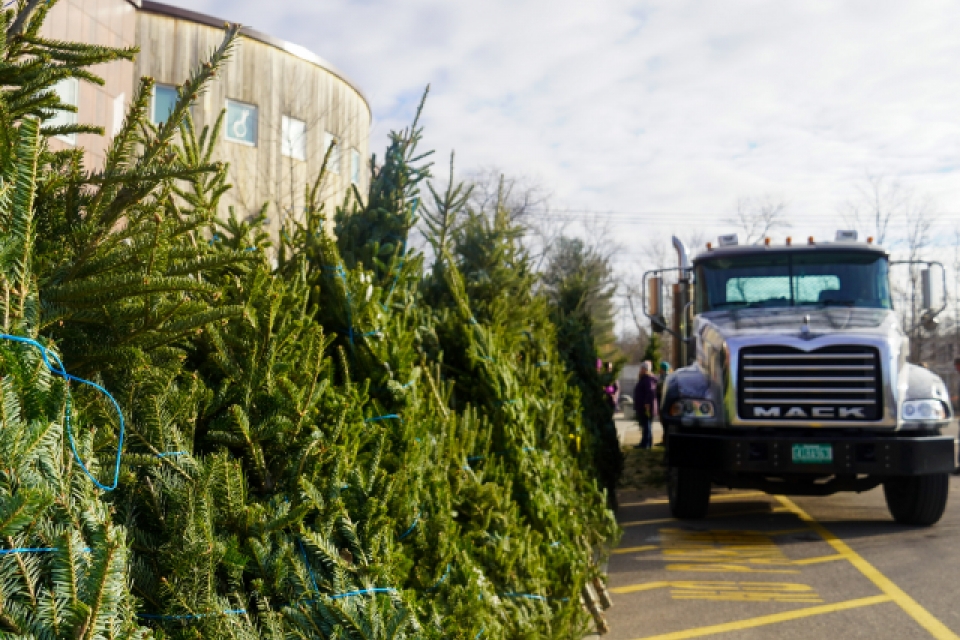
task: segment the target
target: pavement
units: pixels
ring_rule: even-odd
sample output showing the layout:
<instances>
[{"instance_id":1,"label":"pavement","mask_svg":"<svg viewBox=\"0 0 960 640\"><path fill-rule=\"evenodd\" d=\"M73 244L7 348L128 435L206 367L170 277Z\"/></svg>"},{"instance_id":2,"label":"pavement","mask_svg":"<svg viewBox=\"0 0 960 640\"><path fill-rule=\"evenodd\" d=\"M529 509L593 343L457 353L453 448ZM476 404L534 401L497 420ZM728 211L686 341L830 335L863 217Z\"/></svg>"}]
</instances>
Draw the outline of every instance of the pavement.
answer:
<instances>
[{"instance_id":1,"label":"pavement","mask_svg":"<svg viewBox=\"0 0 960 640\"><path fill-rule=\"evenodd\" d=\"M666 497L661 490L625 490L620 493L619 520L624 533L607 569L614 606L605 612L610 629L604 640L680 640L690 638L722 638L726 640L864 638L873 640L927 638L960 640L960 608L957 604L955 576L960 570L960 476L951 476L952 497L942 521L930 528L905 527L892 522L880 488L860 494L842 493L827 497L784 497L743 490L715 490L707 519L681 522L670 517ZM624 445L639 441L636 424L621 420L618 424Z\"/></svg>"}]
</instances>

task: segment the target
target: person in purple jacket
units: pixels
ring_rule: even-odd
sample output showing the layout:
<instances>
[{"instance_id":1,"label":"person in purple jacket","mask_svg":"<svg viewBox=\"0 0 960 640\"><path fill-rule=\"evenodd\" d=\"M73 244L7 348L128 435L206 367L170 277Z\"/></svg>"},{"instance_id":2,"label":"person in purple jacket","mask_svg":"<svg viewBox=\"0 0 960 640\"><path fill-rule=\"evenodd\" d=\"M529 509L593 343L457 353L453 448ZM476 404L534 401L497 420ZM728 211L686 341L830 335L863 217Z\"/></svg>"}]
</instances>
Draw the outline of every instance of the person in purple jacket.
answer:
<instances>
[{"instance_id":1,"label":"person in purple jacket","mask_svg":"<svg viewBox=\"0 0 960 640\"><path fill-rule=\"evenodd\" d=\"M634 404L638 421L642 432L641 441L636 448L649 449L653 447L652 422L653 418L657 413L657 392L658 380L652 373L652 362L644 361L640 367L639 378L634 390Z\"/></svg>"}]
</instances>

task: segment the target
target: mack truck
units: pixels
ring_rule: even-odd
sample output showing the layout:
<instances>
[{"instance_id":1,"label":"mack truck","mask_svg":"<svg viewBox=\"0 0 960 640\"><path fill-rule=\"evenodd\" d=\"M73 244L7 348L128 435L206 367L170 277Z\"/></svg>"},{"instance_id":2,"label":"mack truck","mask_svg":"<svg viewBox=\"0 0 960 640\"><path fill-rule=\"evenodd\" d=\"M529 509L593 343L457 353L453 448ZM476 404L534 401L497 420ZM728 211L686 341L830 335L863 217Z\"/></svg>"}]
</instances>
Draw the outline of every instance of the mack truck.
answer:
<instances>
[{"instance_id":1,"label":"mack truck","mask_svg":"<svg viewBox=\"0 0 960 640\"><path fill-rule=\"evenodd\" d=\"M944 268L937 262L910 262L908 267L920 284L922 302L915 326L903 327L892 305L890 267L898 265L882 247L858 240L855 232L841 231L833 242L771 243L740 245L736 235L724 236L690 260L685 245L674 236L679 266L644 273L644 310L655 330L673 334L673 356L679 367L664 382L660 399L670 511L677 519L700 518L707 514L713 486L758 490L772 494L822 496L842 491L864 492L882 485L886 503L895 522L929 527L941 518L948 500L949 476L957 467L954 438L942 433L954 416L944 381L925 367L910 362L909 334L931 329L945 304L934 310L931 303L937 269L945 285ZM672 322L665 319L664 280L667 271L674 271Z\"/></svg>"}]
</instances>

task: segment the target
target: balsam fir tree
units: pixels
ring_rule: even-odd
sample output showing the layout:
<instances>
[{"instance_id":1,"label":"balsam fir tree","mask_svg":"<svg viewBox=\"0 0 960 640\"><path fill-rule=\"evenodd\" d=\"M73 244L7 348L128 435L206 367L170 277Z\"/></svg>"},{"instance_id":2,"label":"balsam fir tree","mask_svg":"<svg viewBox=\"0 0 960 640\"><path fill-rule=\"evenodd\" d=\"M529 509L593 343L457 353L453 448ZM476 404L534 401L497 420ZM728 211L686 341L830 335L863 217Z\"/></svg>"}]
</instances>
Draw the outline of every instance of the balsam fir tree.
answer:
<instances>
[{"instance_id":1,"label":"balsam fir tree","mask_svg":"<svg viewBox=\"0 0 960 640\"><path fill-rule=\"evenodd\" d=\"M64 73L91 79L85 65L132 54L37 39L45 9L30 1L7 13L7 56L1 67L11 89L1 159L0 222L8 231L1 253L6 331L56 342L68 370L93 377L112 391L127 421L123 451L113 405L88 388L72 388L76 459L64 438L68 397L59 358L47 366L28 345L0 343L4 464L17 472L0 478L0 520L10 544L57 551L0 554L9 579L0 593L0 623L10 633L43 637L136 637L142 624L166 638L471 638L578 637L586 621L578 595L597 571L593 556L614 530L592 478L590 432L581 423L578 395L560 366L553 329L514 230L499 219L491 227L478 219L456 232L465 192L452 187L441 199L450 217L430 239L446 257L425 281L423 257L407 244L421 209L421 187L428 175L418 122L394 136L367 194L357 193L336 212L337 241L323 233L327 220L315 199L324 174L307 192L308 211L285 227L276 248L257 222L216 221L226 168L210 163L219 126L195 132L188 109L229 53L236 29L180 89L180 99L167 123L155 128L145 117L152 83L145 79L102 171L88 172L78 151L54 154L10 134L62 107L49 89ZM22 166L38 166L33 187L23 189Z\"/></svg>"},{"instance_id":2,"label":"balsam fir tree","mask_svg":"<svg viewBox=\"0 0 960 640\"><path fill-rule=\"evenodd\" d=\"M112 465L102 470L93 453L99 441L113 440L119 426L111 421L90 420L71 406L71 390L61 361L51 343L37 342L40 310L34 265L35 243L34 205L41 144L39 121L26 115L5 133L12 144L12 153L0 161L0 274L8 290L0 304L3 316L3 334L0 345L0 477L0 628L5 636L28 638L144 638L147 631L138 627L134 614L135 602L127 589L128 561L125 531L113 523L109 509L91 478L108 475Z\"/></svg>"}]
</instances>

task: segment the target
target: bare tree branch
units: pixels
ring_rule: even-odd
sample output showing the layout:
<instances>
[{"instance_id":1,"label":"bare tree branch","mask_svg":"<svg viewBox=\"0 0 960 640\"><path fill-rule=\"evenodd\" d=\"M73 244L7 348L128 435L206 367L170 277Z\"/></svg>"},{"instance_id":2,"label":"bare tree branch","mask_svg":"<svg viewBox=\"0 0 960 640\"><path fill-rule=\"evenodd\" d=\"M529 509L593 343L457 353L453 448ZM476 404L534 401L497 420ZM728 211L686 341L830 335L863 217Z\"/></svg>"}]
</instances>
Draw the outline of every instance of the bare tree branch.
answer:
<instances>
[{"instance_id":1,"label":"bare tree branch","mask_svg":"<svg viewBox=\"0 0 960 640\"><path fill-rule=\"evenodd\" d=\"M739 198L736 204L736 210L733 216L724 221L735 226L744 231L746 244L756 244L760 242L772 231L789 228L791 224L786 216L787 204L783 199L768 194L764 196L753 198Z\"/></svg>"},{"instance_id":2,"label":"bare tree branch","mask_svg":"<svg viewBox=\"0 0 960 640\"><path fill-rule=\"evenodd\" d=\"M883 245L887 239L891 221L905 213L905 209L912 195L897 181L882 175L867 174L863 180L856 185L857 196L851 201L842 206L839 213L847 225L873 236L878 244Z\"/></svg>"}]
</instances>

